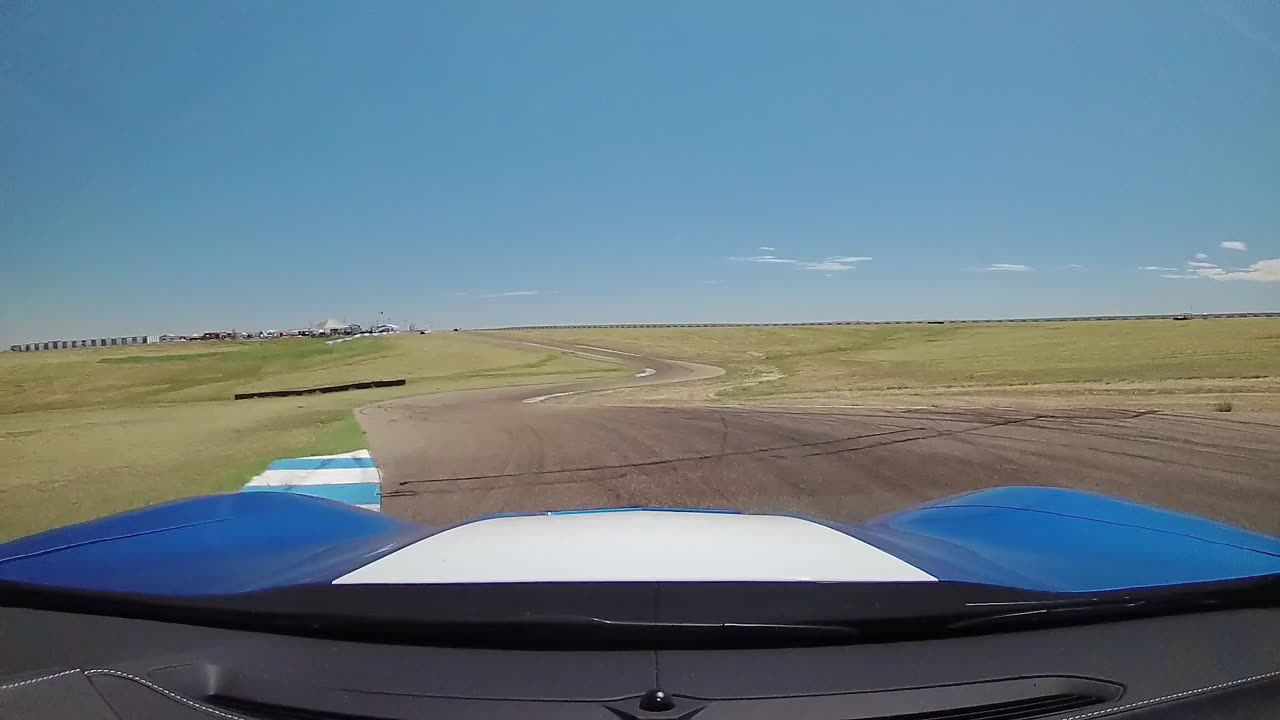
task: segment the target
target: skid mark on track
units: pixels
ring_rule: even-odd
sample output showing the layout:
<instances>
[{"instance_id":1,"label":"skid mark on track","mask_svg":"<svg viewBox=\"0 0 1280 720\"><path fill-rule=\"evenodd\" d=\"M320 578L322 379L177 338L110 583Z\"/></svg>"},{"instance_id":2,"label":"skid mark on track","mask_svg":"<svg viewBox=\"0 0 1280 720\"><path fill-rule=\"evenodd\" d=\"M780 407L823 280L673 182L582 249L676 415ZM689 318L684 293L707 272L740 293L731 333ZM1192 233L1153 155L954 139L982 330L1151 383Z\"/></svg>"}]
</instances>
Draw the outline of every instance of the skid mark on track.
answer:
<instances>
[{"instance_id":1,"label":"skid mark on track","mask_svg":"<svg viewBox=\"0 0 1280 720\"><path fill-rule=\"evenodd\" d=\"M402 481L401 486L413 484L430 484L516 477L533 477L569 473L581 473L658 466L756 455L768 456L779 460L857 452L901 443L961 435L1013 424L1041 419L1036 417L1008 421L971 428L948 431L939 431L926 428L905 428L820 441L738 451L712 453L675 458L517 473L508 473L410 480ZM770 453L784 453L791 450L829 446L868 439L877 441L870 444L849 448L822 450L795 456ZM406 490L393 492L386 495L401 497L416 494ZM894 438L909 433L928 433L911 437Z\"/></svg>"},{"instance_id":2,"label":"skid mark on track","mask_svg":"<svg viewBox=\"0 0 1280 720\"><path fill-rule=\"evenodd\" d=\"M530 476L647 467L709 460L737 456L761 455L793 449L847 442L907 432L919 432L919 428L907 428L835 439L756 449L719 453L712 453L675 458L602 465L587 466L513 474L491 474L443 478L408 480L403 481L401 485L414 484L457 482L475 480Z\"/></svg>"}]
</instances>

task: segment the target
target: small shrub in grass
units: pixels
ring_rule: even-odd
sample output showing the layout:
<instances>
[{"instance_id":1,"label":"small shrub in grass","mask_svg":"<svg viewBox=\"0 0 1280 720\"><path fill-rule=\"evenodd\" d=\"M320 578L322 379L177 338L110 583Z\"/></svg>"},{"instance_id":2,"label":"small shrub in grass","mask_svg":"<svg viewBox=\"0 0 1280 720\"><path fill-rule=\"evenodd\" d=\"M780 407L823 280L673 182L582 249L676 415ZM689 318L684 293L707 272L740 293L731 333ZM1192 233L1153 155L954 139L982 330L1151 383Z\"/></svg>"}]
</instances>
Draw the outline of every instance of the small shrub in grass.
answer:
<instances>
[{"instance_id":1,"label":"small shrub in grass","mask_svg":"<svg viewBox=\"0 0 1280 720\"><path fill-rule=\"evenodd\" d=\"M1233 409L1233 402L1229 400L1221 401L1215 404L1214 410L1218 412L1231 412Z\"/></svg>"}]
</instances>

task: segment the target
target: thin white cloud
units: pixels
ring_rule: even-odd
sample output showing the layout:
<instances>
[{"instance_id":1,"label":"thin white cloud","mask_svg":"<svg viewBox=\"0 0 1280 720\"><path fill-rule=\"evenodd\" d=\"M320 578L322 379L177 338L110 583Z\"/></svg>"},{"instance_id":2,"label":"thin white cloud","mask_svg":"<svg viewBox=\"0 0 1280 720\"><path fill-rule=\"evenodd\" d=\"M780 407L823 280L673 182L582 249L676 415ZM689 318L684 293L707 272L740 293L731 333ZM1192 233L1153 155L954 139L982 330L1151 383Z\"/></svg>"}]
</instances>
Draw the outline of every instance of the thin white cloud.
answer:
<instances>
[{"instance_id":1,"label":"thin white cloud","mask_svg":"<svg viewBox=\"0 0 1280 720\"><path fill-rule=\"evenodd\" d=\"M798 264L802 269L814 271L836 272L856 269L857 264L871 260L873 258L861 256L833 256L825 259L819 262L802 262Z\"/></svg>"},{"instance_id":2,"label":"thin white cloud","mask_svg":"<svg viewBox=\"0 0 1280 720\"><path fill-rule=\"evenodd\" d=\"M717 279L712 279L714 280L704 280L700 281L701 283L706 284L718 284L722 283L722 281Z\"/></svg>"},{"instance_id":3,"label":"thin white cloud","mask_svg":"<svg viewBox=\"0 0 1280 720\"><path fill-rule=\"evenodd\" d=\"M1059 267L1061 269L1065 270L1076 269L1084 269L1084 265L1073 263L1071 264L1067 264Z\"/></svg>"},{"instance_id":4,"label":"thin white cloud","mask_svg":"<svg viewBox=\"0 0 1280 720\"><path fill-rule=\"evenodd\" d=\"M1199 261L1187 261L1186 265L1189 268L1216 268L1219 266L1217 264Z\"/></svg>"},{"instance_id":5,"label":"thin white cloud","mask_svg":"<svg viewBox=\"0 0 1280 720\"><path fill-rule=\"evenodd\" d=\"M1151 271L1174 272L1178 272L1178 268L1171 267L1155 266L1139 266L1138 270Z\"/></svg>"},{"instance_id":6,"label":"thin white cloud","mask_svg":"<svg viewBox=\"0 0 1280 720\"><path fill-rule=\"evenodd\" d=\"M795 260L782 258L772 255L756 255L758 256L736 257L729 258L734 261L744 262L763 263L794 264L798 262Z\"/></svg>"},{"instance_id":7,"label":"thin white cloud","mask_svg":"<svg viewBox=\"0 0 1280 720\"><path fill-rule=\"evenodd\" d=\"M821 261L823 262L812 262L800 263L799 267L805 270L831 272L845 271L855 269L854 266L833 262Z\"/></svg>"},{"instance_id":8,"label":"thin white cloud","mask_svg":"<svg viewBox=\"0 0 1280 720\"><path fill-rule=\"evenodd\" d=\"M1161 278L1176 279L1199 279L1200 275L1190 274L1168 273L1160 275Z\"/></svg>"},{"instance_id":9,"label":"thin white cloud","mask_svg":"<svg viewBox=\"0 0 1280 720\"><path fill-rule=\"evenodd\" d=\"M1219 247L1226 249L1240 251L1247 251L1248 248L1246 243L1238 241L1223 241L1219 243Z\"/></svg>"},{"instance_id":10,"label":"thin white cloud","mask_svg":"<svg viewBox=\"0 0 1280 720\"><path fill-rule=\"evenodd\" d=\"M762 251L768 252L772 252L776 250L776 248L775 247L763 246L759 246L758 249Z\"/></svg>"},{"instance_id":11,"label":"thin white cloud","mask_svg":"<svg viewBox=\"0 0 1280 720\"><path fill-rule=\"evenodd\" d=\"M513 291L494 293L475 294L467 293L455 293L456 296L478 299L531 296L558 294L558 291L552 290L525 290L521 291Z\"/></svg>"},{"instance_id":12,"label":"thin white cloud","mask_svg":"<svg viewBox=\"0 0 1280 720\"><path fill-rule=\"evenodd\" d=\"M779 257L771 254L763 255L740 257L731 257L730 260L741 262L747 262L767 264L787 264L804 270L830 272L846 271L856 269L857 264L872 260L869 256L831 256L819 261L806 261Z\"/></svg>"},{"instance_id":13,"label":"thin white cloud","mask_svg":"<svg viewBox=\"0 0 1280 720\"><path fill-rule=\"evenodd\" d=\"M1208 255L1204 253L1196 253L1194 256L1195 259L1200 260L1206 260L1208 257Z\"/></svg>"},{"instance_id":14,"label":"thin white cloud","mask_svg":"<svg viewBox=\"0 0 1280 720\"><path fill-rule=\"evenodd\" d=\"M993 263L984 268L985 271L1012 272L1026 272L1032 270L1029 266L1021 264L997 263Z\"/></svg>"}]
</instances>

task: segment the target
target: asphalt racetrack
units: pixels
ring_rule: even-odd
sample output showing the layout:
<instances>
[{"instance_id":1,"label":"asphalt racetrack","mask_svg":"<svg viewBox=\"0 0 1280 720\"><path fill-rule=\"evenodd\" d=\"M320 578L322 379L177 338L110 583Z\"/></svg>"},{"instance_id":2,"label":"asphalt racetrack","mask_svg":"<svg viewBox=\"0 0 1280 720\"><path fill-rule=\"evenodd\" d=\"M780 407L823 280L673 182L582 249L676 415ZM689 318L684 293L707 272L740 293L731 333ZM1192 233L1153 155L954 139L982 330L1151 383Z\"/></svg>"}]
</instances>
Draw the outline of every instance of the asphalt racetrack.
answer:
<instances>
[{"instance_id":1,"label":"asphalt racetrack","mask_svg":"<svg viewBox=\"0 0 1280 720\"><path fill-rule=\"evenodd\" d=\"M383 511L431 525L451 524L494 513L627 506L705 507L802 514L835 521L856 522L932 499L992 486L1039 485L1088 490L1186 512L1280 536L1280 421L1219 415L1100 409L1049 411L994 409L779 408L612 406L559 403L566 394L622 385L675 382L715 376L719 369L580 346L555 344L559 348L635 366L637 375L624 383L525 387L448 393L374 404L357 411L382 475Z\"/></svg>"}]
</instances>

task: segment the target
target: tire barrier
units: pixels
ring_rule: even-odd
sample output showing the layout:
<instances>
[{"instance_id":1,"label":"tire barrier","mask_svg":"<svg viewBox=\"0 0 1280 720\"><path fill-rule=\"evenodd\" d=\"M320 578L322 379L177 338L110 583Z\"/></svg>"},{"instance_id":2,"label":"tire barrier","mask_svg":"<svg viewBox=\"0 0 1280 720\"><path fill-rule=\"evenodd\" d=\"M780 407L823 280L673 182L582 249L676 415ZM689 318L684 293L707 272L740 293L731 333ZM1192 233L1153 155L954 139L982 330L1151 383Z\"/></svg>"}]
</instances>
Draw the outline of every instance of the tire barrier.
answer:
<instances>
[{"instance_id":1,"label":"tire barrier","mask_svg":"<svg viewBox=\"0 0 1280 720\"><path fill-rule=\"evenodd\" d=\"M234 400L270 397L285 397L349 391L353 390L402 386L407 383L407 379L394 379L390 380L378 380L302 389L268 391L241 393L234 394Z\"/></svg>"}]
</instances>

